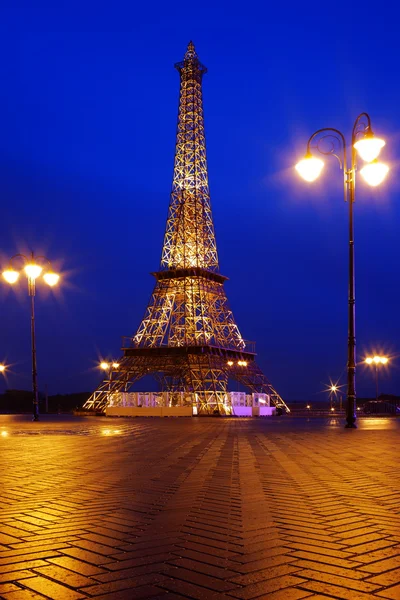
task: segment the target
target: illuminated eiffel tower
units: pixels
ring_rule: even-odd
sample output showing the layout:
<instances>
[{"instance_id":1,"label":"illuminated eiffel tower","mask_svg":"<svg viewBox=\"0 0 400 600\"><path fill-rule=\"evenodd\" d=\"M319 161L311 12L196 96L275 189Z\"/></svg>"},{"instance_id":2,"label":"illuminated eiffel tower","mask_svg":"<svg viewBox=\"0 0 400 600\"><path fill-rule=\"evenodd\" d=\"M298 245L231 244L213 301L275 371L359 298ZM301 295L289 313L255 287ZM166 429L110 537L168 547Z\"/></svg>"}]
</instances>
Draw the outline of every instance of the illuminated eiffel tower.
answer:
<instances>
[{"instance_id":1,"label":"illuminated eiffel tower","mask_svg":"<svg viewBox=\"0 0 400 600\"><path fill-rule=\"evenodd\" d=\"M224 283L227 278L220 274L209 193L202 100L202 79L207 70L200 62L191 41L183 60L175 65L180 75L180 96L174 169L171 198L162 253L160 270L154 273L156 284L144 317L135 335L124 339L122 356L116 369L102 383L86 403L84 408L104 411L108 404L114 403L121 392L127 392L134 382L151 373L160 383L163 391L188 393L200 413L229 413L228 379L237 380L252 392L267 393L275 406L288 408L256 364L254 346L244 341L236 324L224 290Z\"/></svg>"}]
</instances>

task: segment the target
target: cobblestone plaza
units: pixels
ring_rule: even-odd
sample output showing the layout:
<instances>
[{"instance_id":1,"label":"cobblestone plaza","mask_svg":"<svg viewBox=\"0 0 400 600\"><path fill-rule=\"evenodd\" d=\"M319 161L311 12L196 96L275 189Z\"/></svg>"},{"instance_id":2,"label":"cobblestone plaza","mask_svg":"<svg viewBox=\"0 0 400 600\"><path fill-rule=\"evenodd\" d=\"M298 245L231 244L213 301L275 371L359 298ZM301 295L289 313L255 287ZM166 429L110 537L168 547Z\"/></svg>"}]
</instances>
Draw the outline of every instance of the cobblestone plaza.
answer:
<instances>
[{"instance_id":1,"label":"cobblestone plaza","mask_svg":"<svg viewBox=\"0 0 400 600\"><path fill-rule=\"evenodd\" d=\"M31 423L28 417L4 416L0 416L1 476L0 597L10 600L41 599L70 600L89 598L117 600L141 598L248 599L290 600L328 598L358 600L400 598L400 485L398 467L398 446L400 423L398 419L360 419L358 430L344 430L344 423L336 419L266 418L139 418L131 419L52 417L42 416L40 423Z\"/></svg>"}]
</instances>

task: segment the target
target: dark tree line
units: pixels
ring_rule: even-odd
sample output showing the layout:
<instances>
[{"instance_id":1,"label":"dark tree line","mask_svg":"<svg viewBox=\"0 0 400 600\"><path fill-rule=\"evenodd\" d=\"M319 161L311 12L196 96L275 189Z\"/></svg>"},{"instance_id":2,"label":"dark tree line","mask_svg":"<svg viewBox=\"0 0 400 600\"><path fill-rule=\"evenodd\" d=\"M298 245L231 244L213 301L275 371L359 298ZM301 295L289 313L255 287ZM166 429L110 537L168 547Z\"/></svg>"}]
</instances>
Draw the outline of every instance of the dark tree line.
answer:
<instances>
[{"instance_id":1,"label":"dark tree line","mask_svg":"<svg viewBox=\"0 0 400 600\"><path fill-rule=\"evenodd\" d=\"M60 394L48 396L47 401L44 394L39 394L39 412L44 413L48 411L49 413L70 412L76 408L80 408L89 397L91 392L81 392L83 393L65 394ZM28 413L32 411L32 407L33 395L31 391L19 390L6 390L4 394L0 394L0 413Z\"/></svg>"}]
</instances>

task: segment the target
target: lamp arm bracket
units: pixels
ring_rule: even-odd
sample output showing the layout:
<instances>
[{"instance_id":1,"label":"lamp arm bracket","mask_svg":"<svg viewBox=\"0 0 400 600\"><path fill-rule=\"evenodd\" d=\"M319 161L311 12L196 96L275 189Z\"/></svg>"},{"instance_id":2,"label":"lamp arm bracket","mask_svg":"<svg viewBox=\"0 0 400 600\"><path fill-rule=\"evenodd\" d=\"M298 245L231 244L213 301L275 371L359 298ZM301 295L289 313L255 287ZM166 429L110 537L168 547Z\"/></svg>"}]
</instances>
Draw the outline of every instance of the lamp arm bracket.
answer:
<instances>
[{"instance_id":1,"label":"lamp arm bracket","mask_svg":"<svg viewBox=\"0 0 400 600\"><path fill-rule=\"evenodd\" d=\"M357 138L361 133L364 137L366 133L372 133L371 120L369 114L363 111L356 119L353 127L352 134L352 147L357 140Z\"/></svg>"},{"instance_id":2,"label":"lamp arm bracket","mask_svg":"<svg viewBox=\"0 0 400 600\"><path fill-rule=\"evenodd\" d=\"M340 168L341 169L347 170L347 165L346 142L344 136L339 130L332 128L325 128L315 131L307 142L307 153L311 154L311 148L316 150L321 154L334 156L338 160Z\"/></svg>"}]
</instances>

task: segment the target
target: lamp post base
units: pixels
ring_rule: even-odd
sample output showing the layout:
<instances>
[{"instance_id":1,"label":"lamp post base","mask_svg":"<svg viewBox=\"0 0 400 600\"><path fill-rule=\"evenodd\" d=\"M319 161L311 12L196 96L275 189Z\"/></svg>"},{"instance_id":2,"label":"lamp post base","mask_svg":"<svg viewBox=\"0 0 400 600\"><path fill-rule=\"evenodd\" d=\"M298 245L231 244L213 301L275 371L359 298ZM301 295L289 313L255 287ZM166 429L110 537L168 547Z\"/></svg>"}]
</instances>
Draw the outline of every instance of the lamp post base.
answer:
<instances>
[{"instance_id":1,"label":"lamp post base","mask_svg":"<svg viewBox=\"0 0 400 600\"><path fill-rule=\"evenodd\" d=\"M354 421L352 422L347 422L345 426L345 428L357 428L357 426L355 422Z\"/></svg>"},{"instance_id":2,"label":"lamp post base","mask_svg":"<svg viewBox=\"0 0 400 600\"><path fill-rule=\"evenodd\" d=\"M32 420L34 422L39 421L39 416L36 414L34 414Z\"/></svg>"}]
</instances>

